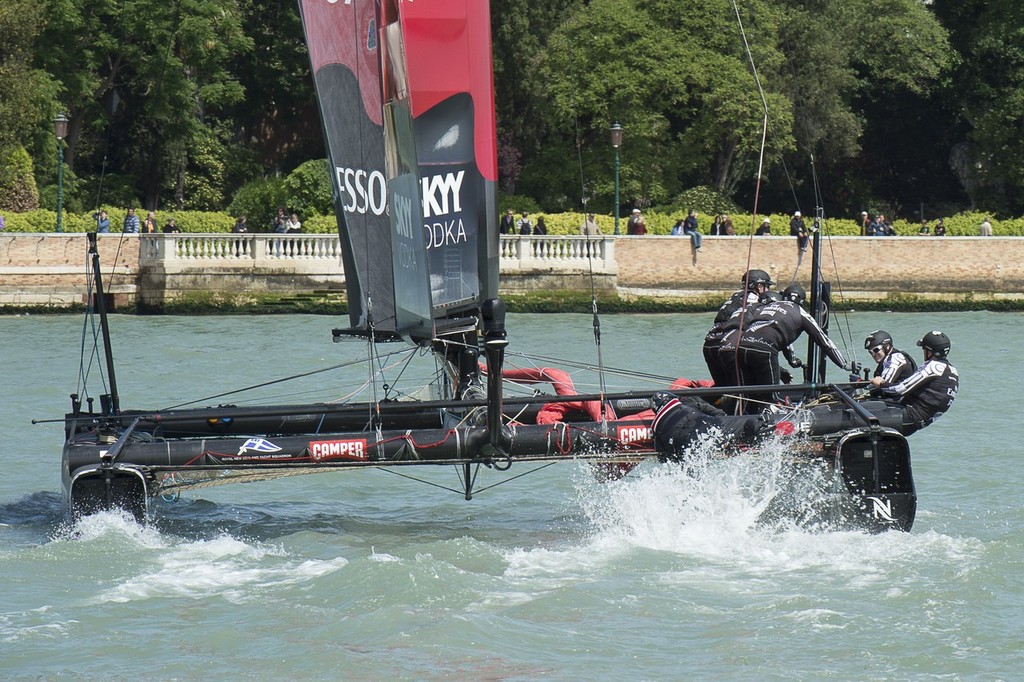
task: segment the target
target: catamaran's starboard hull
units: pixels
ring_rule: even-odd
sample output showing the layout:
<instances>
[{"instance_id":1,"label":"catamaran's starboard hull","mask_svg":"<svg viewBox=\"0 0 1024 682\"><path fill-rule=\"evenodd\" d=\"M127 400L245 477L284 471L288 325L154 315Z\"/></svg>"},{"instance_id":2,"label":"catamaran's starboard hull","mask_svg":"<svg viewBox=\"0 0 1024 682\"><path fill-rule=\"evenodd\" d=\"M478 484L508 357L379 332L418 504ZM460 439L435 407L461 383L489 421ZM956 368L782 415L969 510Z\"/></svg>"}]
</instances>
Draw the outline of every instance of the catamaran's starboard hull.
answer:
<instances>
[{"instance_id":1,"label":"catamaran's starboard hull","mask_svg":"<svg viewBox=\"0 0 1024 682\"><path fill-rule=\"evenodd\" d=\"M587 422L508 426L507 454L490 454L485 428L479 427L314 434L154 439L141 431L135 441L127 442L112 461L106 461L111 446L99 442L98 434L82 432L65 446L63 468L66 497L71 512L80 515L118 506L143 519L153 497L230 483L249 482L297 475L370 468L451 465L462 467L485 465L504 470L515 464L581 460L595 461L611 471L647 459L665 459L652 444L649 420L635 419L609 423ZM908 441L896 429L863 427L830 434L800 437L793 442L794 457L828 467L834 483L825 496L826 504L817 513L833 527L839 525L872 531L911 530L917 510Z\"/></svg>"}]
</instances>

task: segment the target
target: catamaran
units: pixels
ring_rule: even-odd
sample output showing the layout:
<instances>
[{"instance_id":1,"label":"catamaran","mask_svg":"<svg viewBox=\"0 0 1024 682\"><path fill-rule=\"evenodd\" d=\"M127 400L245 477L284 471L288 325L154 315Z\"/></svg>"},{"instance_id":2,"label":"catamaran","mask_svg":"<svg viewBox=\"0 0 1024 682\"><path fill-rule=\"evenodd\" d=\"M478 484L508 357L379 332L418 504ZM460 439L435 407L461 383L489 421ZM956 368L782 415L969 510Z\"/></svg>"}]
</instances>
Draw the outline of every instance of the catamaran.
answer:
<instances>
[{"instance_id":1,"label":"catamaran","mask_svg":"<svg viewBox=\"0 0 1024 682\"><path fill-rule=\"evenodd\" d=\"M377 366L381 344L396 343L431 354L438 368L426 398L382 384L370 398L292 405L245 406L221 403L202 408L126 409L121 408L95 235L89 235L93 313L99 318L105 364L104 391L97 402L83 386L65 417L62 477L68 508L76 515L119 506L144 520L155 498L217 485L350 469L448 466L454 468L461 494L472 499L482 471L498 477L513 467L586 460L610 480L623 475L642 460L677 461L680 450L666 451L651 431L658 402L651 388L608 392L598 361L599 390L579 395L568 373L551 365L506 368L506 308L499 296L499 239L496 198L497 162L489 6L478 0L356 0L344 3L299 0L320 108L347 284L349 326L333 330L334 341L356 338L366 343L366 367ZM749 448L762 438L788 438L795 457L829 469L831 503L838 519L870 530L911 529L917 505L907 441L884 404L861 403L849 397L850 384L826 384L824 360L809 343L804 384L786 387L792 404L754 416L720 421L732 451ZM778 390L767 386L727 387L680 379L661 388L675 397L710 399ZM814 266L809 303L825 327L831 289ZM528 394L512 395L511 385L535 387ZM538 393L537 384L551 384L555 394ZM814 253L820 256L820 232L814 233ZM595 303L595 338L600 337Z\"/></svg>"}]
</instances>

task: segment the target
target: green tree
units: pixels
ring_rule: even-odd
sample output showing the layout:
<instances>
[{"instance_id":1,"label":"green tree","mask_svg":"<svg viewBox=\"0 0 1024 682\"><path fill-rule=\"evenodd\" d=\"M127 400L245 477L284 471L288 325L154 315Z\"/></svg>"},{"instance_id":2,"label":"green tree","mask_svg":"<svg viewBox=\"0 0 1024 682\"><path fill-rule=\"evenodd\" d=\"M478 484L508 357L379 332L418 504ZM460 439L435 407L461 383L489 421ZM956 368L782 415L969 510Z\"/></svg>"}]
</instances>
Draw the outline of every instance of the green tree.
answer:
<instances>
[{"instance_id":1,"label":"green tree","mask_svg":"<svg viewBox=\"0 0 1024 682\"><path fill-rule=\"evenodd\" d=\"M576 122L584 168L597 168L601 177L611 178L607 127L616 120L627 130L622 152L622 184L625 201L642 207L664 201L685 187L706 183L727 194L755 169L765 114L740 39L731 3L725 0L676 2L669 0L595 0L558 27L540 65L547 85L544 99L553 119L563 121L561 131L571 131ZM773 38L752 44L758 67L772 74L784 63L773 42L780 16L766 3L760 3L760 12L747 16L751 29ZM767 140L770 159L792 147L792 103L762 76L775 133ZM607 196L611 183L594 182L594 191Z\"/></svg>"},{"instance_id":2,"label":"green tree","mask_svg":"<svg viewBox=\"0 0 1024 682\"><path fill-rule=\"evenodd\" d=\"M37 208L39 203L39 196L32 170L32 164L30 156L23 147L11 145L4 149L0 149L0 211L8 211L23 212Z\"/></svg>"},{"instance_id":3,"label":"green tree","mask_svg":"<svg viewBox=\"0 0 1024 682\"><path fill-rule=\"evenodd\" d=\"M236 0L177 0L168 3L155 0L63 0L50 3L48 20L37 41L36 59L61 85L61 99L72 117L66 159L73 169L83 153L97 166L111 160L113 166L131 171L148 207L156 207L169 177L184 176L171 184L181 187L177 203L182 206L190 189L188 175L192 162L189 155L193 146L219 145L213 154L226 155L227 140L209 135L208 129L222 111L245 96L242 88L227 67L234 55L252 48L252 40L243 34Z\"/></svg>"},{"instance_id":4,"label":"green tree","mask_svg":"<svg viewBox=\"0 0 1024 682\"><path fill-rule=\"evenodd\" d=\"M45 6L33 0L5 0L0 6L0 94L0 153L28 144L44 120L48 126L53 114L53 97L57 88L45 71L34 68L32 64L33 48L42 20ZM53 139L51 131L49 141L53 150Z\"/></svg>"},{"instance_id":5,"label":"green tree","mask_svg":"<svg viewBox=\"0 0 1024 682\"><path fill-rule=\"evenodd\" d=\"M948 0L936 0L934 9L951 33L953 42L963 59L955 73L951 93L964 123L964 137L954 149L951 158L959 179L974 202L1002 212L1018 214L1024 211L1024 100L1024 6L1014 0L964 0L955 3Z\"/></svg>"}]
</instances>

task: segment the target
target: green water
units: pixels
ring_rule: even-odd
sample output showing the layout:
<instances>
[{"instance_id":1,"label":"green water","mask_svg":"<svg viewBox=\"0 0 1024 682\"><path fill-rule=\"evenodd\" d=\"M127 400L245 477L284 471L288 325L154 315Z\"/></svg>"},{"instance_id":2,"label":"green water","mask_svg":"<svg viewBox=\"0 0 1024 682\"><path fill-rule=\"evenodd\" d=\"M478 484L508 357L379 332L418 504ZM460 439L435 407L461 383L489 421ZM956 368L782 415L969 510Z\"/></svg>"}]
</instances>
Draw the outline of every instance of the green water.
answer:
<instances>
[{"instance_id":1,"label":"green water","mask_svg":"<svg viewBox=\"0 0 1024 682\"><path fill-rule=\"evenodd\" d=\"M0 317L0 342L6 369L0 420L5 466L0 481L0 676L6 679L211 679L792 680L1019 679L1024 661L1024 556L1017 344L1022 319L1016 314L963 313L930 315L865 313L834 321L833 336L848 332L859 360L868 361L858 341L882 325L907 349L924 332L937 327L951 335L963 387L950 413L911 439L920 510L913 532L876 535L759 527L755 519L780 476L772 461L737 460L709 465L700 477L649 464L618 485L600 485L574 463L554 466L481 494L472 501L380 471L346 472L207 490L159 506L155 522L145 528L113 513L62 526L59 489L60 425L29 422L62 415L76 386L82 325L78 317ZM337 363L363 350L359 344L330 344L330 317L114 317L114 339L123 407L161 407ZM711 315L616 316L602 318L603 362L674 376L704 377L699 348ZM596 362L589 315L515 315L509 319L510 348ZM353 378L324 373L297 384L264 388L267 401L325 400ZM455 486L454 472L444 469L422 474L432 482Z\"/></svg>"}]
</instances>

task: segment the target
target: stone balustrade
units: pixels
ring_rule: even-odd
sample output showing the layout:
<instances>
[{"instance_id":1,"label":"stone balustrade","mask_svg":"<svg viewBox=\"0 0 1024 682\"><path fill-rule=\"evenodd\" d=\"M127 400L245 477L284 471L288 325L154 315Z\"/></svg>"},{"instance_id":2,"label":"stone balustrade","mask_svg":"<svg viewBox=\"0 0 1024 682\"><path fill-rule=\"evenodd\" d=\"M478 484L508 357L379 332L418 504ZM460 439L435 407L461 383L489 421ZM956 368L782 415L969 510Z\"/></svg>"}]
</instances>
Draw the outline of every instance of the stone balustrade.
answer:
<instances>
[{"instance_id":1,"label":"stone balustrade","mask_svg":"<svg viewBox=\"0 0 1024 682\"><path fill-rule=\"evenodd\" d=\"M300 234L290 235L268 234L179 234L140 235L140 265L152 264L156 261L166 263L226 262L252 262L253 266L266 262L279 263L283 261L322 261L341 268L341 251L340 240L336 235L322 234Z\"/></svg>"},{"instance_id":2,"label":"stone balustrade","mask_svg":"<svg viewBox=\"0 0 1024 682\"><path fill-rule=\"evenodd\" d=\"M800 253L792 237L705 237L702 252L692 252L689 239L667 236L501 236L499 248L502 293L603 289L627 297L702 297L723 295L735 290L747 265L767 270L780 284L795 280L806 285L809 275L809 253ZM318 290L343 290L345 282L339 240L336 235L302 234L187 234L124 235L116 233L99 235L99 251L108 291L117 297L119 307L140 303L158 310L164 302L192 293L231 296L265 292L288 295ZM897 293L941 297L970 295L985 299L1024 298L1024 239L1009 237L833 237L827 244L824 275L852 299L878 300ZM87 283L86 235L0 233L0 306L65 306L83 301Z\"/></svg>"}]
</instances>

